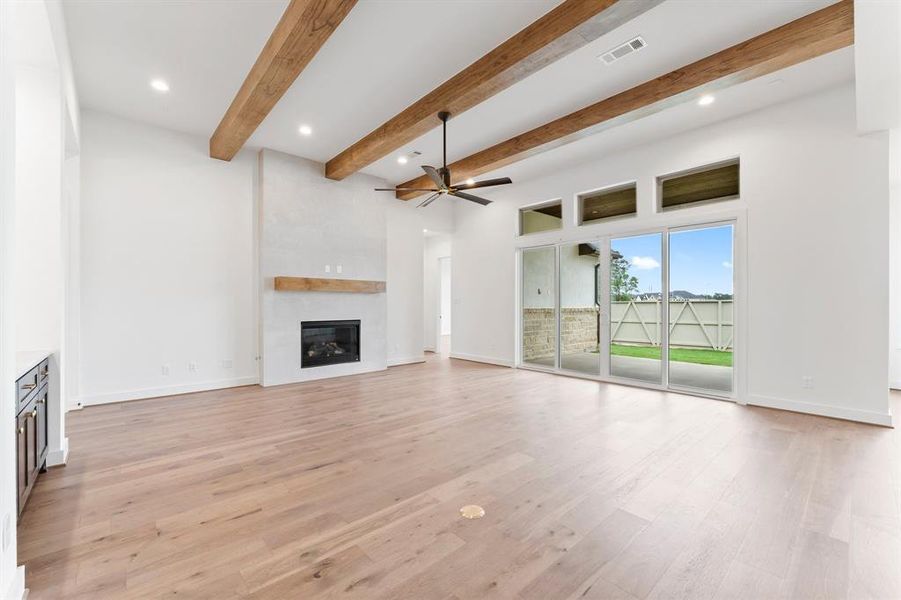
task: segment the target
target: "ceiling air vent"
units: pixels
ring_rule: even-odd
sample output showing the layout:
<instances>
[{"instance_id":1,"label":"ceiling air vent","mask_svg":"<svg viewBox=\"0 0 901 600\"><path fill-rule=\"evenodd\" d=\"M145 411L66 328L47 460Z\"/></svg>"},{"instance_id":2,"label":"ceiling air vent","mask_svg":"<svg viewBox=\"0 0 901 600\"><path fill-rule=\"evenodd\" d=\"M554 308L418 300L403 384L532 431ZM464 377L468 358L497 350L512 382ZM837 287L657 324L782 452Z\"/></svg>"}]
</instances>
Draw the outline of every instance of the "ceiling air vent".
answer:
<instances>
[{"instance_id":1,"label":"ceiling air vent","mask_svg":"<svg viewBox=\"0 0 901 600\"><path fill-rule=\"evenodd\" d=\"M646 44L642 37L638 36L629 41L618 46L600 55L599 58L606 64L610 64L626 56L644 48Z\"/></svg>"}]
</instances>

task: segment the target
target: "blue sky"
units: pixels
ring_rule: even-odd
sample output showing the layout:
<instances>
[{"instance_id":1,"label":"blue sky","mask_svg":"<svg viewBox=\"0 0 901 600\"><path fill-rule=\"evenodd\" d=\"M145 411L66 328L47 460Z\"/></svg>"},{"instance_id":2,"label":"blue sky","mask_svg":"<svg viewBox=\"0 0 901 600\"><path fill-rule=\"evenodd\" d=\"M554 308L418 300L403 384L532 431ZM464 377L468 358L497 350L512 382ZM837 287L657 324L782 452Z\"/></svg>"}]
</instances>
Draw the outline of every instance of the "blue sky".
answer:
<instances>
[{"instance_id":1,"label":"blue sky","mask_svg":"<svg viewBox=\"0 0 901 600\"><path fill-rule=\"evenodd\" d=\"M683 290L698 294L733 293L732 280L732 225L670 233L670 289ZM639 279L639 292L644 293L661 291L661 234L653 234L641 236L611 240L611 249L618 251L630 261L630 273Z\"/></svg>"}]
</instances>

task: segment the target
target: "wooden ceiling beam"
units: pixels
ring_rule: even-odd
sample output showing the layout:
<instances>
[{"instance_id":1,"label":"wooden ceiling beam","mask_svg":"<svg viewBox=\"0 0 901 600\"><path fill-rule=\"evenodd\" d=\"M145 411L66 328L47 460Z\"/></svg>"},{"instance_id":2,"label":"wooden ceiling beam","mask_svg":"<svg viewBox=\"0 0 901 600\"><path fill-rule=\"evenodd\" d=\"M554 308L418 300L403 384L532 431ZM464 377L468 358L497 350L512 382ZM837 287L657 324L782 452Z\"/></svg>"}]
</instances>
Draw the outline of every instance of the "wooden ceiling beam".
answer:
<instances>
[{"instance_id":1,"label":"wooden ceiling beam","mask_svg":"<svg viewBox=\"0 0 901 600\"><path fill-rule=\"evenodd\" d=\"M443 110L458 115L577 49L595 40L655 6L663 0L565 0L552 10L398 114L326 163L326 177L337 180L344 178L398 149L438 126L437 113Z\"/></svg>"},{"instance_id":2,"label":"wooden ceiling beam","mask_svg":"<svg viewBox=\"0 0 901 600\"><path fill-rule=\"evenodd\" d=\"M354 6L358 0L292 0L277 25L211 138L209 145L210 157L230 161L253 133Z\"/></svg>"},{"instance_id":3,"label":"wooden ceiling beam","mask_svg":"<svg viewBox=\"0 0 901 600\"><path fill-rule=\"evenodd\" d=\"M474 177L624 123L631 122L682 103L694 100L701 94L718 90L771 73L851 45L854 41L852 0L843 0L775 29L591 105L459 160L449 165L455 182ZM428 187L431 182L424 176L403 183L399 187ZM397 193L398 198L408 200L421 195L415 192Z\"/></svg>"}]
</instances>

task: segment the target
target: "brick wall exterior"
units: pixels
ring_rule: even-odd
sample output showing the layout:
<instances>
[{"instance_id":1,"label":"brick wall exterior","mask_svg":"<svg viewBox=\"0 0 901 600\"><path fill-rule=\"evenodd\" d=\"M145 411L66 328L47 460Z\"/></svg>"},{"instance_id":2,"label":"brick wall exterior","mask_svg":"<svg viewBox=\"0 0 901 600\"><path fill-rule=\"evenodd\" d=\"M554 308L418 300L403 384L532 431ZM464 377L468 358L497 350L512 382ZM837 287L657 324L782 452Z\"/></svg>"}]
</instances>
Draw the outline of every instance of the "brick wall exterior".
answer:
<instances>
[{"instance_id":1,"label":"brick wall exterior","mask_svg":"<svg viewBox=\"0 0 901 600\"><path fill-rule=\"evenodd\" d=\"M550 358L554 356L555 340L554 310L550 308L528 308L523 310L523 360L528 361L543 358ZM593 307L577 307L575 308L562 308L561 313L561 336L564 351L568 353L587 351L594 351L598 349L597 310Z\"/></svg>"}]
</instances>

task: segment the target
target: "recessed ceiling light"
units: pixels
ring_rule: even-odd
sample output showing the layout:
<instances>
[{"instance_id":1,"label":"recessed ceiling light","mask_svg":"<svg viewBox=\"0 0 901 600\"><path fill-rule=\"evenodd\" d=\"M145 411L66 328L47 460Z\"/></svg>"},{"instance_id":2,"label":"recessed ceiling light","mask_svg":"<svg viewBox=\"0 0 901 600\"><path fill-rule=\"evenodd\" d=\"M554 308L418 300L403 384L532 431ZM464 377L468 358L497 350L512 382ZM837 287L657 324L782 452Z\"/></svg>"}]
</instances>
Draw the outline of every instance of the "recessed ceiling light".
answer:
<instances>
[{"instance_id":1,"label":"recessed ceiling light","mask_svg":"<svg viewBox=\"0 0 901 600\"><path fill-rule=\"evenodd\" d=\"M424 233L428 233L428 229L425 229L424 227L423 232Z\"/></svg>"},{"instance_id":2,"label":"recessed ceiling light","mask_svg":"<svg viewBox=\"0 0 901 600\"><path fill-rule=\"evenodd\" d=\"M475 182L476 181L472 178L469 178L465 181L466 185L473 185Z\"/></svg>"},{"instance_id":3,"label":"recessed ceiling light","mask_svg":"<svg viewBox=\"0 0 901 600\"><path fill-rule=\"evenodd\" d=\"M150 81L150 86L155 90L162 93L169 92L170 88L168 84L165 80L161 79L154 79Z\"/></svg>"},{"instance_id":4,"label":"recessed ceiling light","mask_svg":"<svg viewBox=\"0 0 901 600\"><path fill-rule=\"evenodd\" d=\"M308 125L301 125L299 128L299 133L302 135L306 136L310 136L312 133L312 128Z\"/></svg>"},{"instance_id":5,"label":"recessed ceiling light","mask_svg":"<svg viewBox=\"0 0 901 600\"><path fill-rule=\"evenodd\" d=\"M698 99L698 106L707 106L715 102L715 97L711 95L705 95Z\"/></svg>"},{"instance_id":6,"label":"recessed ceiling light","mask_svg":"<svg viewBox=\"0 0 901 600\"><path fill-rule=\"evenodd\" d=\"M402 165L408 163L408 157L404 155L402 155L397 158L397 162Z\"/></svg>"}]
</instances>

